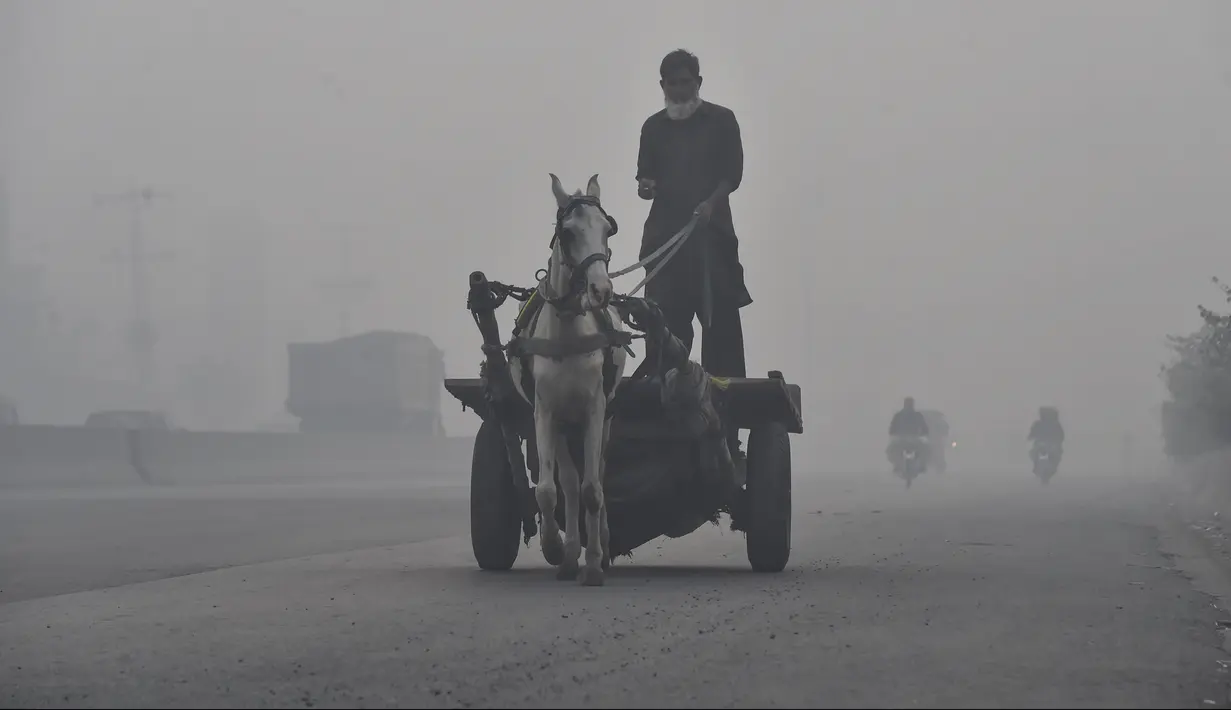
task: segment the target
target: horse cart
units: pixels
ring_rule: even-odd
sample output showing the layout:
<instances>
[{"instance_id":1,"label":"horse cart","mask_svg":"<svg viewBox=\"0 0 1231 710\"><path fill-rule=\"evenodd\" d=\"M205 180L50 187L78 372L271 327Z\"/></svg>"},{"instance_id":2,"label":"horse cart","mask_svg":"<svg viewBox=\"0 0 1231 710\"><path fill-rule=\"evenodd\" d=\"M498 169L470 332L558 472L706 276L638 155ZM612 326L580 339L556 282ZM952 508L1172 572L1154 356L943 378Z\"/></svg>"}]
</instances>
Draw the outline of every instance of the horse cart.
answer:
<instances>
[{"instance_id":1,"label":"horse cart","mask_svg":"<svg viewBox=\"0 0 1231 710\"><path fill-rule=\"evenodd\" d=\"M651 300L619 296L618 308L625 321L645 341L645 355L633 375L622 378L611 407L611 438L606 451L605 495L610 533L610 556L630 556L634 549L662 536L678 538L729 515L731 529L745 533L748 560L756 572L779 572L787 565L791 542L791 433L802 433L801 391L776 371L763 378L714 378L703 372L667 328L661 313ZM488 281L481 271L470 275L468 305L482 336L484 357L478 378L445 379L446 391L483 419L473 449L470 497L471 540L475 560L483 570L509 570L514 564L522 544L534 538L541 521L531 485L539 482L532 406L513 389L506 346L500 337L494 313L509 297L531 302L535 291ZM748 431L746 461L731 457L724 431L730 427ZM555 516L563 527L564 507Z\"/></svg>"}]
</instances>

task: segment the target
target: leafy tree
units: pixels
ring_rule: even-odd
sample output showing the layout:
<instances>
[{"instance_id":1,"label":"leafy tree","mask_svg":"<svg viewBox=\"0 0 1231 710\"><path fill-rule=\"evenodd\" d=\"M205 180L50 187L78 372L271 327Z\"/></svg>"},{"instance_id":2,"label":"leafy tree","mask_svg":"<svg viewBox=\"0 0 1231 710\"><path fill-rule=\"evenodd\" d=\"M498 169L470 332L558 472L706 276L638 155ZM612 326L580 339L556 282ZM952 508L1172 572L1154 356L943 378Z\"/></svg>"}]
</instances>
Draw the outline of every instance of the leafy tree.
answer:
<instances>
[{"instance_id":1,"label":"leafy tree","mask_svg":"<svg viewBox=\"0 0 1231 710\"><path fill-rule=\"evenodd\" d=\"M1172 362L1162 368L1161 374L1171 398L1162 406L1163 430L1166 453L1175 456L1195 455L1231 446L1231 314L1218 312L1200 305L1198 309L1204 324L1196 331L1187 336L1168 336L1168 344L1175 356ZM1227 304L1231 304L1231 287L1214 278Z\"/></svg>"}]
</instances>

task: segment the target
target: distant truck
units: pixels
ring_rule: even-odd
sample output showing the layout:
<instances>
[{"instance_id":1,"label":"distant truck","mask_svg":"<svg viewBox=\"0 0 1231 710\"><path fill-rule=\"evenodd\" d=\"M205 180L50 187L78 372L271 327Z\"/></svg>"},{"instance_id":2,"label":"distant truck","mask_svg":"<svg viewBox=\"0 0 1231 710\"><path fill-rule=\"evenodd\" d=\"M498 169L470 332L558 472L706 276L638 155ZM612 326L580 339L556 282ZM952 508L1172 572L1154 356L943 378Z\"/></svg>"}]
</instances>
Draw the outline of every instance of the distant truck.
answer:
<instances>
[{"instance_id":1,"label":"distant truck","mask_svg":"<svg viewBox=\"0 0 1231 710\"><path fill-rule=\"evenodd\" d=\"M300 432L399 432L432 437L444 435L441 417L441 401L445 374L443 354L426 335L392 331L374 331L325 342L288 344L288 394L285 410L300 420Z\"/></svg>"}]
</instances>

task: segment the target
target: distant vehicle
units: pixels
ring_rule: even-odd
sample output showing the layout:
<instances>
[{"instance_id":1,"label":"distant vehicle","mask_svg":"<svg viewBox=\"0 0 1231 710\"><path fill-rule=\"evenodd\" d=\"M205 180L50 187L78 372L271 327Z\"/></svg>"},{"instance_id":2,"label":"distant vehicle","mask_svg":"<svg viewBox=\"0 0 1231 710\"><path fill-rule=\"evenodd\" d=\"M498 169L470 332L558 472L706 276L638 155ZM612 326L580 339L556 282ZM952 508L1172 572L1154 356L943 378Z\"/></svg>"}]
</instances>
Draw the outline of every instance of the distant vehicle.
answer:
<instances>
[{"instance_id":1,"label":"distant vehicle","mask_svg":"<svg viewBox=\"0 0 1231 710\"><path fill-rule=\"evenodd\" d=\"M106 410L91 413L87 418L84 426L90 428L134 429L145 430L170 430L174 428L169 416L163 412L143 410Z\"/></svg>"},{"instance_id":2,"label":"distant vehicle","mask_svg":"<svg viewBox=\"0 0 1231 710\"><path fill-rule=\"evenodd\" d=\"M325 342L288 344L288 393L285 411L300 419L299 430L303 432L403 432L425 436L444 436L441 406L445 371L443 353L427 336L410 332L374 331Z\"/></svg>"}]
</instances>

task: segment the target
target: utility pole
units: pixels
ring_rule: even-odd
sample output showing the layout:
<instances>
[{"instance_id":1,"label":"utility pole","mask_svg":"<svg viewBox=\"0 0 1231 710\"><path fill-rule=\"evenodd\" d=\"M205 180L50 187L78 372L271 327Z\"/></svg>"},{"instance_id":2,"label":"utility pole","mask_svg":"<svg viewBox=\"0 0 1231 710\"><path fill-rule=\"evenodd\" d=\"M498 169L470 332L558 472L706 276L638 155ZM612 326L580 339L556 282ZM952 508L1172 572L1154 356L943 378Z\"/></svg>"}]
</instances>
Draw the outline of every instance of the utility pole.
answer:
<instances>
[{"instance_id":1,"label":"utility pole","mask_svg":"<svg viewBox=\"0 0 1231 710\"><path fill-rule=\"evenodd\" d=\"M6 362L0 362L0 377L7 378L9 365L14 359L12 354L16 351L13 343L14 335L10 322L10 315L14 310L13 305L16 297L12 283L9 256L9 220L7 194L4 183L0 180L0 357Z\"/></svg>"},{"instance_id":2,"label":"utility pole","mask_svg":"<svg viewBox=\"0 0 1231 710\"><path fill-rule=\"evenodd\" d=\"M131 313L126 335L126 342L129 348L136 382L143 400L153 395L157 379L157 366L155 351L158 334L150 313L148 263L151 259L162 260L171 256L174 252L166 251L149 252L146 247L143 226L144 212L154 200L170 196L147 187L132 189L118 193L96 196L95 205L122 204L128 206L130 219L129 243L126 255L114 254L111 260L127 259L131 294Z\"/></svg>"},{"instance_id":3,"label":"utility pole","mask_svg":"<svg viewBox=\"0 0 1231 710\"><path fill-rule=\"evenodd\" d=\"M374 291L378 287L370 277L357 277L352 274L349 243L344 236L340 242L341 260L340 258L341 274L337 279L317 281L317 288L328 293L327 298L337 306L339 315L339 337L350 336L350 320L351 310L356 300L364 294Z\"/></svg>"},{"instance_id":4,"label":"utility pole","mask_svg":"<svg viewBox=\"0 0 1231 710\"><path fill-rule=\"evenodd\" d=\"M8 196L3 178L0 178L0 282L7 282L10 259L10 247L9 232L10 226L8 208ZM1 289L6 284L0 284Z\"/></svg>"}]
</instances>

